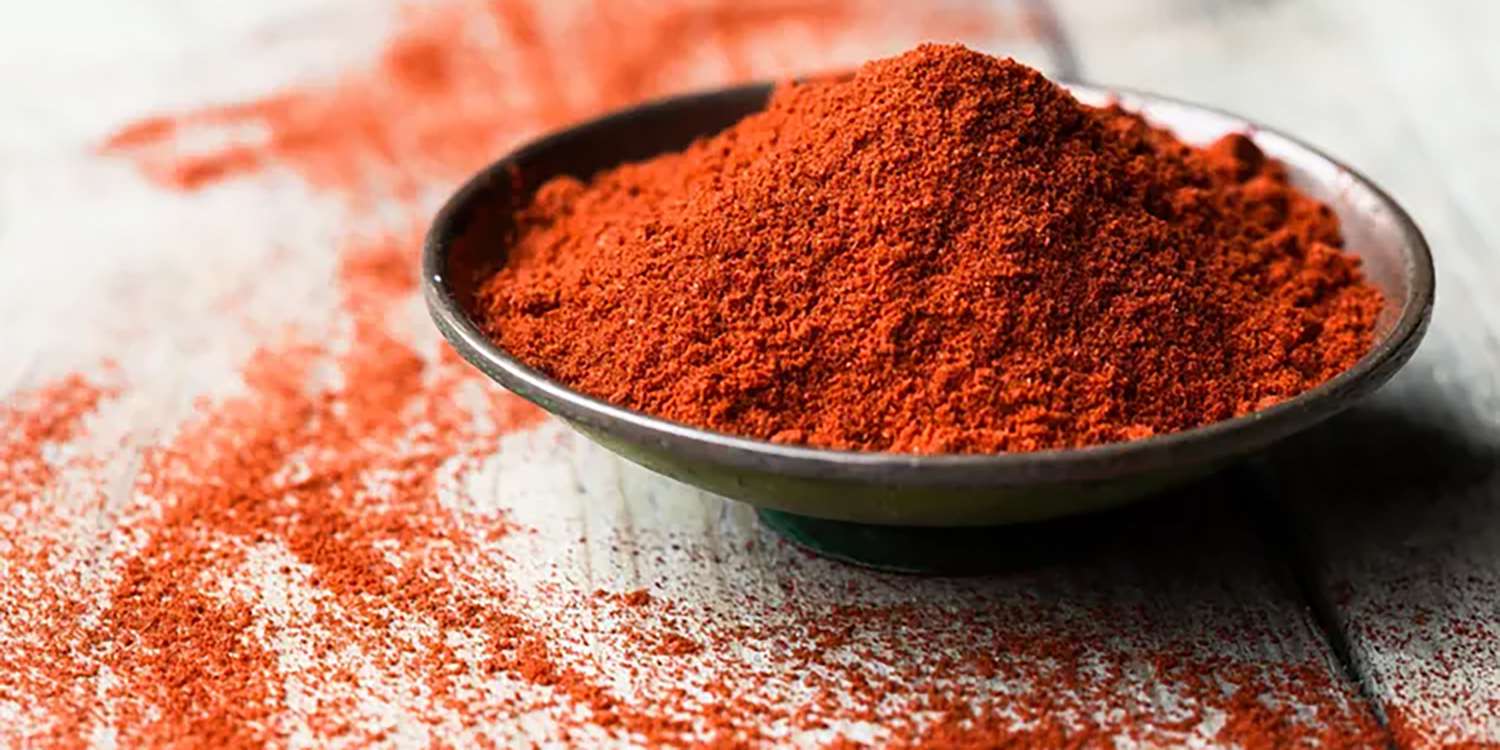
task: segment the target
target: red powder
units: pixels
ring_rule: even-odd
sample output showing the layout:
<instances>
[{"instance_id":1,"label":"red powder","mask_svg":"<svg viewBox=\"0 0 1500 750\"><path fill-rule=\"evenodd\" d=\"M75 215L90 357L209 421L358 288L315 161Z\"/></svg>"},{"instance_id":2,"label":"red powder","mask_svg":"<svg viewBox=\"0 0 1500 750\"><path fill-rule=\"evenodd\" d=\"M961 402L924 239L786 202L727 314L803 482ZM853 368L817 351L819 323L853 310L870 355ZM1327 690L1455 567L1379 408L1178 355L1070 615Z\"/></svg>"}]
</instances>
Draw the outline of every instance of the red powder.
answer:
<instances>
[{"instance_id":1,"label":"red powder","mask_svg":"<svg viewBox=\"0 0 1500 750\"><path fill-rule=\"evenodd\" d=\"M1386 719L1395 745L1402 748L1441 748L1441 750L1500 750L1500 742L1493 742L1469 739L1459 739L1454 737L1456 727L1443 727L1442 722L1418 721L1409 716L1407 711L1397 706L1389 705L1385 709ZM1495 715L1495 705L1500 699L1491 698L1491 715Z\"/></svg>"},{"instance_id":2,"label":"red powder","mask_svg":"<svg viewBox=\"0 0 1500 750\"><path fill-rule=\"evenodd\" d=\"M48 446L63 444L78 434L81 423L110 392L79 375L70 375L33 391L12 395L8 403L0 404L0 510L11 510L13 505L33 501L54 479L56 466L44 455Z\"/></svg>"},{"instance_id":3,"label":"red powder","mask_svg":"<svg viewBox=\"0 0 1500 750\"><path fill-rule=\"evenodd\" d=\"M357 247L343 268L344 303L355 324L347 354L333 356L319 348L294 344L263 350L245 370L247 394L215 406L171 443L149 452L138 493L164 503L162 515L142 528L150 541L126 562L108 607L87 639L105 652L102 662L117 682L111 696L119 707L122 741L156 744L184 735L236 745L256 745L276 737L270 719L285 708L286 695L275 679L276 660L262 644L277 633L253 634L251 604L233 592L216 591L213 582L272 540L306 570L307 583L329 592L329 602L305 617L337 641L376 643L394 617L423 617L447 627L482 625L514 630L511 614L482 617L453 592L453 582L427 572L454 567L473 544L437 500L443 466L492 453L499 435L537 420L541 412L497 394L494 428L477 432L455 395L468 381L452 363L426 364L426 358L391 336L380 322L411 285L393 277L389 253L407 253L407 237ZM451 659L440 640L414 646L410 658L438 667ZM340 385L320 387L314 371L331 365ZM402 659L372 653L376 669L396 669ZM493 540L506 521L502 517L480 531ZM433 701L446 700L439 684Z\"/></svg>"},{"instance_id":4,"label":"red powder","mask_svg":"<svg viewBox=\"0 0 1500 750\"><path fill-rule=\"evenodd\" d=\"M414 198L421 189L447 183L485 164L522 136L669 91L724 81L724 76L702 81L704 55L721 60L732 80L799 70L800 31L831 47L843 38L860 36L891 12L868 0L742 3L735 0L686 0L670 2L595 1L579 5L573 13L538 13L547 5L519 0L488 0L416 8L373 70L361 71L326 89L292 91L251 103L212 108L173 117L154 117L122 128L103 142L104 153L134 155L151 177L170 187L193 190L275 164L294 168L314 185L350 195L373 189ZM984 14L937 10L908 10L890 21L933 34L982 33L989 22ZM268 133L263 141L233 144L209 153L183 155L172 144L194 129L213 130L231 127L253 126ZM754 49L757 61L782 58L778 69L753 68L748 56Z\"/></svg>"},{"instance_id":5,"label":"red powder","mask_svg":"<svg viewBox=\"0 0 1500 750\"><path fill-rule=\"evenodd\" d=\"M792 737L835 746L1104 746L1119 738L1172 746L1195 734L1226 744L1376 745L1381 732L1348 686L1332 683L1317 654L1292 653L1270 665L1221 645L1265 642L1267 624L1216 612L1222 592L1203 593L1177 557L1145 576L1168 592L1184 591L1182 619L1224 622L1223 634L1174 629L1127 600L1063 608L1005 583L925 586L825 564L724 531L735 552L688 546L665 564L685 581L721 554L710 600L653 590L601 597L549 565L579 549L540 548L519 521L467 491L480 466L514 450L572 450L571 445L501 443L541 420L537 410L482 382L424 327L412 331L418 227L431 206L409 201L393 209L411 220L389 235L350 237L333 249L339 260L330 287L341 301L337 329L266 341L243 369L240 392L203 402L194 417L149 445L104 532L81 539L99 550L100 571L58 574L59 541L45 532L68 518L6 532L0 555L19 585L0 594L0 699L20 717L0 733L19 744L161 746L403 743L524 747L539 739L570 745L770 746ZM417 11L380 61L329 86L128 126L106 145L166 185L190 190L266 168L287 168L347 201L358 225L394 208L380 201L439 194L522 135L634 98L689 85L706 56L723 62L715 77L783 73L765 60L874 36L873 4L823 1L810 10L729 2L597 2L583 9L598 24L571 28L541 11L559 4L503 2ZM5 407L0 472L55 486L44 466L49 444L76 436L80 418L99 403L80 380ZM198 129L263 124L268 138L203 154L178 148ZM1147 697L1168 689L1182 709L1169 715ZM942 32L910 14L903 32ZM1188 544L1199 529L1183 521L1172 535ZM614 561L624 564L637 547L622 539Z\"/></svg>"},{"instance_id":6,"label":"red powder","mask_svg":"<svg viewBox=\"0 0 1500 750\"><path fill-rule=\"evenodd\" d=\"M782 85L764 111L684 151L605 172L585 185L570 177L551 181L520 214L506 265L482 291L489 334L521 359L587 394L673 421L768 440L844 449L927 453L1025 451L1118 441L1188 429L1248 413L1309 389L1349 367L1368 350L1381 296L1361 280L1357 259L1340 251L1337 217L1290 186L1283 168L1237 134L1197 151L1123 110L1088 108L1029 68L955 46L926 45L904 55L868 64L851 78Z\"/></svg>"}]
</instances>

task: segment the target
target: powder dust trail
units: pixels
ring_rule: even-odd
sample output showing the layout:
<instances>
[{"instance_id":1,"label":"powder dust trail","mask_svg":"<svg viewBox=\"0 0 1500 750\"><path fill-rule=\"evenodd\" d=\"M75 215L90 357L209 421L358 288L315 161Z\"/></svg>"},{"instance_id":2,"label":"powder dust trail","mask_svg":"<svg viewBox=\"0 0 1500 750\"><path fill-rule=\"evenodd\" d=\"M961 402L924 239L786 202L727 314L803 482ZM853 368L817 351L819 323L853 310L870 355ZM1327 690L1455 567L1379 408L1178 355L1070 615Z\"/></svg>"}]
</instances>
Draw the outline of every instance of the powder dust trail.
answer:
<instances>
[{"instance_id":1,"label":"powder dust trail","mask_svg":"<svg viewBox=\"0 0 1500 750\"><path fill-rule=\"evenodd\" d=\"M110 672L122 738L152 743L188 736L251 744L272 740L273 716L291 711L271 653L246 635L254 601L207 597L197 587L243 566L250 546L271 543L305 565L322 607L307 614L307 630L294 623L258 623L261 632L294 629L325 653L349 642L389 683L426 685L431 693L400 707L427 727L464 727L494 713L546 709L559 693L627 731L658 732L662 724L621 704L573 668L552 663L546 636L513 613L474 603L508 598L489 581L469 580L466 598L453 593L460 560L507 534L504 519L463 531L437 503L436 479L445 465L492 450L499 433L536 422L540 413L504 394L487 394L494 433L474 434L456 396L474 375L445 352L433 365L390 329L390 319L415 290L413 268L417 236L346 242L339 269L349 340L332 348L302 343L267 347L245 368L246 394L210 407L170 444L150 452L139 494L162 502L166 513L141 529L151 541L128 562L94 637L106 644L128 634L135 648L111 649L102 666ZM393 199L419 217L422 194L473 169L523 135L664 90L669 67L695 52L691 33L714 28L735 41L736 59L758 34L770 42L784 26L859 20L854 2L828 2L803 10L774 6L747 13L725 3L597 3L591 10L648 32L626 53L610 51L617 28L591 19L548 18L540 5L499 0L416 9L372 70L352 73L328 88L289 91L263 100L144 120L122 129L103 144L104 153L131 155L154 181L191 191L274 167L290 167L315 187L343 194L357 211L377 211ZM455 695L476 690L495 669L549 690L499 707L465 705ZM355 706L354 674L323 660L298 678L340 698L330 705ZM197 129L260 132L262 139L196 153L175 147ZM443 633L475 629L491 653L463 673ZM378 737L378 731L312 715L303 722L317 736ZM402 622L427 634L418 643L391 641L390 630ZM173 634L185 634L193 647L175 656L168 648ZM223 676L219 689L208 692L193 671ZM564 84L561 71L597 78ZM741 60L731 64L740 75L752 72ZM316 382L331 367L333 385ZM583 65L568 58L583 49Z\"/></svg>"},{"instance_id":2,"label":"powder dust trail","mask_svg":"<svg viewBox=\"0 0 1500 750\"><path fill-rule=\"evenodd\" d=\"M44 455L48 446L65 444L78 434L83 419L95 411L101 400L111 394L110 390L75 373L29 392L12 395L9 403L0 404L0 511L11 511L15 505L33 499L55 479L57 467Z\"/></svg>"},{"instance_id":3,"label":"powder dust trail","mask_svg":"<svg viewBox=\"0 0 1500 750\"><path fill-rule=\"evenodd\" d=\"M527 529L500 503L465 493L476 476L591 455L533 408L485 383L436 339L415 299L418 237L432 205L464 175L530 134L645 97L734 80L845 66L926 40L1025 26L996 15L863 1L605 0L573 4L497 0L416 7L379 58L321 86L297 86L260 100L146 118L118 130L99 150L134 161L157 186L192 193L285 170L348 205L350 231L331 244L287 247L285 267L266 268L263 285L315 258L338 254L326 287L340 305L334 326L259 339L235 392L201 402L195 415L146 448L109 548L97 611L83 604L84 593L34 583L46 550L24 534L0 539L4 570L25 578L4 601L34 599L0 631L0 741L14 744L164 746L474 745L669 746L1105 746L1122 736L1143 744L1219 743L1245 746L1377 745L1368 715L1318 667L1318 655L1292 651L1277 665L1250 664L1158 621L1128 601L1058 608L1007 582L921 586L828 564L764 542L752 526L726 529L724 551L669 534L638 543L609 539L621 557L643 552L675 567L648 592L594 592L571 574L584 551L569 528ZM40 438L0 443L1 470L51 484L45 444L77 438L79 420L100 402L83 381L70 381L2 418ZM1215 601L1174 557L1159 570L1187 618L1213 619ZM1264 623L1221 619L1231 640L1255 641ZM722 601L693 596L714 587L722 575ZM1146 634L1134 645L1111 642L1120 632ZM1171 527L1190 537L1192 518Z\"/></svg>"},{"instance_id":4,"label":"powder dust trail","mask_svg":"<svg viewBox=\"0 0 1500 750\"><path fill-rule=\"evenodd\" d=\"M0 406L0 583L0 694L0 701L14 704L40 727L48 728L78 715L80 705L91 697L85 692L71 692L66 688L75 665L66 652L76 641L76 620L87 615L89 606L80 590L85 584L74 569L58 564L70 552L55 545L68 541L55 538L49 516L55 510L48 505L51 493L59 492L60 472L87 469L87 458L70 451L60 456L56 453L83 435L85 422L118 388L74 373L25 392L11 393Z\"/></svg>"},{"instance_id":5,"label":"powder dust trail","mask_svg":"<svg viewBox=\"0 0 1500 750\"><path fill-rule=\"evenodd\" d=\"M495 0L416 7L373 69L351 73L328 87L293 90L257 101L144 119L119 129L102 143L102 152L134 157L154 180L174 188L194 190L273 167L291 167L317 187L362 196L369 189L408 198L479 168L521 137L649 97L736 80L856 64L850 41L884 39L882 48L927 37L989 32L990 17L973 11L893 11L879 3L857 0L745 3L732 0L645 1L605 0L579 4ZM260 140L236 141L203 153L184 152L175 145L190 140L195 130L262 133Z\"/></svg>"},{"instance_id":6,"label":"powder dust trail","mask_svg":"<svg viewBox=\"0 0 1500 750\"><path fill-rule=\"evenodd\" d=\"M342 643L357 644L369 669L390 680L422 670L409 662L426 647L435 670L420 680L434 692L406 709L428 717L446 697L441 680L451 659L440 635L471 623L451 589L459 572L455 556L472 544L456 518L438 506L438 484L446 466L464 456L493 450L495 435L473 429L453 390L463 385L380 327L381 317L407 286L383 259L410 240L406 236L359 245L341 271L346 308L353 319L351 339L343 354L299 343L267 347L245 368L245 394L207 408L170 443L148 452L137 495L161 503L161 514L140 525L149 542L125 564L111 601L91 636L106 654L93 666L114 676L107 693L119 708L121 738L155 745L179 737L217 738L231 745L271 741L272 718L288 710L274 654L250 636L255 602L207 595L203 590L243 566L251 546L271 544L307 567L307 579L323 604L297 622L258 623L262 631L312 640L331 650ZM330 663L311 667L323 692L356 695L355 674ZM391 640L391 629L401 622L432 632L420 645ZM503 537L503 518L473 532L484 541ZM535 420L535 412L518 412L499 432Z\"/></svg>"}]
</instances>

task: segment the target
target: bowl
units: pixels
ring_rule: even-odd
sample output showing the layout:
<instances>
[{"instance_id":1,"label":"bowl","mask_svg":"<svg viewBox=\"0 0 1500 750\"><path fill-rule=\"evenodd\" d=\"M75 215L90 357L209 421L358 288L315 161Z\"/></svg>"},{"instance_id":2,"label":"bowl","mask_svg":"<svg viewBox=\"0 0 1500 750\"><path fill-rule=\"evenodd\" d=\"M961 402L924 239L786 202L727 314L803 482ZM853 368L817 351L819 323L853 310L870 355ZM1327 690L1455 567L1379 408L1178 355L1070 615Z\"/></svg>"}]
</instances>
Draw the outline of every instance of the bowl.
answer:
<instances>
[{"instance_id":1,"label":"bowl","mask_svg":"<svg viewBox=\"0 0 1500 750\"><path fill-rule=\"evenodd\" d=\"M1115 100L1192 143L1205 143L1228 132L1246 132L1265 153L1287 164L1293 184L1338 212L1348 248L1362 258L1366 276L1386 296L1371 350L1351 368L1315 388L1263 410L1194 429L1125 442L1070 449L988 455L922 455L845 451L781 444L705 430L616 406L573 390L516 359L483 334L472 313L474 289L503 263L512 212L539 186L558 174L585 178L603 169L683 147L765 107L771 85L756 84L659 100L586 122L525 145L476 174L439 210L426 240L423 256L424 295L434 321L456 351L493 380L558 417L604 447L651 470L720 495L757 506L768 524L800 542L867 563L878 547L903 544L876 527L952 527L1030 522L1099 510L1137 500L1203 476L1339 413L1386 381L1412 356L1430 319L1435 279L1428 245L1406 212L1370 180L1300 140L1228 113L1151 94L1068 83L1076 97L1093 105Z\"/></svg>"}]
</instances>

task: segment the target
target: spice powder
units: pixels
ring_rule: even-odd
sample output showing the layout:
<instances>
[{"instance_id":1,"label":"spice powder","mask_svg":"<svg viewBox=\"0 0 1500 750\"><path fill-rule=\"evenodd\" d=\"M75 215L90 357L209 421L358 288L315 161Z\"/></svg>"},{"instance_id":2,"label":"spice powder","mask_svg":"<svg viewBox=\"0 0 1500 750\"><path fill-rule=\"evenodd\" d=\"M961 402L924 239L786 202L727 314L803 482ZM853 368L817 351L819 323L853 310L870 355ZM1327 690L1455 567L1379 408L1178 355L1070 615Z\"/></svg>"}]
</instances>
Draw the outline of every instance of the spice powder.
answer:
<instances>
[{"instance_id":1,"label":"spice powder","mask_svg":"<svg viewBox=\"0 0 1500 750\"><path fill-rule=\"evenodd\" d=\"M488 331L503 347L562 382L609 401L684 423L763 439L844 449L925 453L1021 451L1073 447L1178 431L1249 413L1309 389L1352 365L1370 346L1381 295L1361 279L1356 258L1341 251L1337 219L1329 208L1292 189L1283 168L1242 135L1228 135L1205 149L1191 148L1119 107L1087 108L1034 70L957 46L926 45L900 56L867 64L851 77L782 84L763 112L677 153L610 170L584 184L572 178L553 179L520 213L504 267L482 292Z\"/></svg>"},{"instance_id":2,"label":"spice powder","mask_svg":"<svg viewBox=\"0 0 1500 750\"><path fill-rule=\"evenodd\" d=\"M569 15L555 4L502 0L416 9L373 67L252 102L151 118L119 130L101 150L134 160L157 185L203 198L230 181L283 191L276 170L291 170L317 194L339 200L339 225L360 231L269 252L256 284L289 286L316 270L338 294L331 320L310 316L287 329L246 326L236 296L204 315L255 344L231 391L204 396L180 425L139 424L142 394L153 393L149 358L181 323L138 308L144 338L116 343L119 362L9 396L0 416L4 514L0 550L0 740L66 746L555 745L1044 747L1209 743L1250 747L1383 745L1387 735L1297 620L1299 604L1274 585L1233 510L1211 502L1171 506L1136 517L1150 552L1115 550L1104 562L979 581L909 581L816 561L763 536L743 510L686 496L620 465L475 376L423 326L412 326L417 238L433 199L520 138L672 87L839 66L931 36L982 33L1024 35L1033 23L1025 14L929 14L872 3L590 2ZM1121 115L1112 120L1145 145L1162 138ZM1227 608L1221 586L1265 607ZM711 533L682 532L686 517Z\"/></svg>"}]
</instances>

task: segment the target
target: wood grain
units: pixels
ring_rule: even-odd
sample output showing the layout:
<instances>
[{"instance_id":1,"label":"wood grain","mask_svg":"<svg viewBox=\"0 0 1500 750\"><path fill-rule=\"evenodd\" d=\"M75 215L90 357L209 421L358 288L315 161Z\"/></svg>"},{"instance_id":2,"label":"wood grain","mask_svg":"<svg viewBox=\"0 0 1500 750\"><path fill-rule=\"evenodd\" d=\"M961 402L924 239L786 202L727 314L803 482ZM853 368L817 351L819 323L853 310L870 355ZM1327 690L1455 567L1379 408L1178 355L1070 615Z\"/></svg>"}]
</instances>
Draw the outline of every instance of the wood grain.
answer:
<instances>
[{"instance_id":1,"label":"wood grain","mask_svg":"<svg viewBox=\"0 0 1500 750\"><path fill-rule=\"evenodd\" d=\"M1482 297L1497 220L1481 196L1493 195L1493 166L1469 157L1487 146L1478 102L1445 103L1445 90L1379 54L1391 30L1372 20L1349 26L1335 5L1160 2L1109 5L1073 0L1043 18L1044 38L986 45L1066 70L1075 56L1085 77L1155 89L1244 110L1333 147L1396 188L1428 227L1445 271L1439 324L1415 371L1375 406L1282 456L1280 490L1316 560L1303 579L1325 598L1367 690L1408 718L1415 737L1452 726L1455 736L1495 738L1500 732L1463 692L1495 694L1492 649L1480 639L1495 617L1495 522L1496 307ZM39 9L31 23L0 27L0 46L34 52L31 64L0 67L16 105L0 129L0 315L8 334L0 379L3 394L112 357L130 389L95 420L111 497L128 495L138 452L191 413L193 399L233 390L251 345L243 330L331 329L330 267L345 209L287 178L254 180L187 197L153 188L124 164L99 159L91 150L98 137L131 116L261 94L302 76L328 74L366 58L382 36L366 3L327 0L308 10L288 3L236 5L232 18L173 2L135 3L85 23L92 4L70 0ZM1261 511L1260 499L1215 479L1150 505L1088 523L1037 531L1074 554L986 579L959 582L890 577L810 558L760 530L749 510L651 475L550 424L517 438L469 482L483 508L506 512L535 533L516 538L505 574L526 592L538 622L581 616L563 594L644 587L720 619L766 622L796 634L861 591L861 601L912 603L937 614L930 620L874 624L871 639L904 639L912 650L891 652L871 667L898 669L931 655L935 643L975 648L945 611L970 616L981 634L1030 633L1085 644L1094 662L1028 688L1032 698L1126 717L1161 744L1227 745L1225 702L1160 677L1162 652L1274 674L1275 700L1361 716L1360 698L1308 608L1279 534L1261 532L1286 517ZM1468 14L1450 10L1418 50L1467 71L1464 85L1493 88L1500 68L1485 58ZM1387 465L1391 445L1419 447L1432 461L1353 483L1320 475L1340 451ZM628 676L634 657L600 635L582 644L604 668ZM112 574L109 551L77 549L69 559L104 579ZM426 347L437 341L415 303L402 331ZM62 30L98 42L73 58L52 41ZM1098 663L1119 667L1084 696L1078 686ZM1361 7L1399 27L1407 25L1400 4ZM1436 120L1418 114L1424 107L1461 106ZM772 688L794 686L795 674L768 677ZM1018 664L1030 655L1001 651L991 655ZM1450 31L1468 42L1441 50ZM260 579L258 591L286 585ZM127 523L103 513L97 523Z\"/></svg>"},{"instance_id":2,"label":"wood grain","mask_svg":"<svg viewBox=\"0 0 1500 750\"><path fill-rule=\"evenodd\" d=\"M1150 746L1236 747L1247 721L1286 743L1300 737L1340 738L1373 719L1305 610L1290 569L1256 535L1258 520L1223 478L1209 480L1157 501L1106 515L1022 529L1028 547L1047 550L1001 574L974 579L938 579L885 575L811 557L759 527L750 509L658 477L570 434L530 462L545 473L567 471L574 477L570 492L553 485L546 512L528 504L516 509L541 534L533 552L552 560L584 589L646 589L686 609L705 613L682 632L708 642L727 622L758 621L779 632L811 632L841 607L867 605L911 608L917 618L862 621L861 643L908 643L913 649L867 653L862 669L879 674L921 672L937 653L998 660L1003 684L1031 681L1019 705L1048 705L1103 716L1128 716L1118 740L1143 739ZM1283 731L1249 718L1232 697L1238 689L1243 699L1298 706L1311 720ZM1042 681L1035 678L1048 670L1022 645L1029 641L1083 648L1084 659ZM795 694L799 678L791 673L763 676L777 693ZM607 664L621 658L599 643L594 657ZM741 647L752 653L765 645L747 640Z\"/></svg>"},{"instance_id":3,"label":"wood grain","mask_svg":"<svg viewBox=\"0 0 1500 750\"><path fill-rule=\"evenodd\" d=\"M1500 156L1493 137L1500 56L1495 53L1496 6L1491 3L1326 3L1144 3L1106 10L1092 3L1065 2L1063 18L1080 49L1085 77L1153 89L1222 106L1295 132L1339 155L1386 186L1415 216L1433 246L1439 273L1439 299L1431 335L1409 370L1366 407L1275 453L1270 465L1281 515L1307 562L1302 573L1334 639L1345 646L1351 667L1393 726L1402 747L1432 747L1462 741L1500 743L1500 376L1500 288L1500 225L1491 198L1500 187Z\"/></svg>"}]
</instances>

